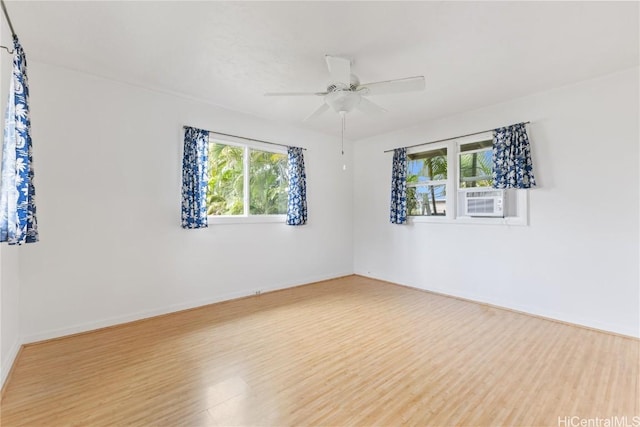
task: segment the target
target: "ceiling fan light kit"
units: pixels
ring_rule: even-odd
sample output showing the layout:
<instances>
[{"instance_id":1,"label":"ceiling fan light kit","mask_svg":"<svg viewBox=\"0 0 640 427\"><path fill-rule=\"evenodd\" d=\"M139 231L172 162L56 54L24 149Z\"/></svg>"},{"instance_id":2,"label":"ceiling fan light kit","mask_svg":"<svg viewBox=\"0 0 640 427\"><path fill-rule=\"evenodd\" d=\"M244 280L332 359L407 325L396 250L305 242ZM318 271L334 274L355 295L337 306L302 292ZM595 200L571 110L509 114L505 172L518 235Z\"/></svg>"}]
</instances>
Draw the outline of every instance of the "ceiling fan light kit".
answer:
<instances>
[{"instance_id":1,"label":"ceiling fan light kit","mask_svg":"<svg viewBox=\"0 0 640 427\"><path fill-rule=\"evenodd\" d=\"M339 90L328 93L324 98L325 103L329 105L334 111L343 114L348 113L358 106L361 100L360 93L343 90Z\"/></svg>"}]
</instances>

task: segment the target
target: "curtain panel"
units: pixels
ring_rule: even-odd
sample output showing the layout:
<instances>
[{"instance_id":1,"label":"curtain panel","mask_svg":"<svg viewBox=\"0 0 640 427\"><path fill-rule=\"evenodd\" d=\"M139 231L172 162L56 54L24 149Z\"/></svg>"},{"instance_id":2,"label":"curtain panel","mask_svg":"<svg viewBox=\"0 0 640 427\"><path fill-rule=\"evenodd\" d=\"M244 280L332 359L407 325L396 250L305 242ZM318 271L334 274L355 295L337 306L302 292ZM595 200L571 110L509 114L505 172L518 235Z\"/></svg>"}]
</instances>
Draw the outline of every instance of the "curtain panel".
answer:
<instances>
[{"instance_id":1,"label":"curtain panel","mask_svg":"<svg viewBox=\"0 0 640 427\"><path fill-rule=\"evenodd\" d=\"M307 223L307 210L306 187L306 175L304 162L303 149L299 147L288 147L287 151L288 155L289 188L286 225L299 226Z\"/></svg>"},{"instance_id":2,"label":"curtain panel","mask_svg":"<svg viewBox=\"0 0 640 427\"><path fill-rule=\"evenodd\" d=\"M536 185L534 176L530 150L530 144L525 125L521 123L496 129L493 132L493 187L497 189L505 189L509 188L522 189L532 188Z\"/></svg>"},{"instance_id":3,"label":"curtain panel","mask_svg":"<svg viewBox=\"0 0 640 427\"><path fill-rule=\"evenodd\" d=\"M1 174L2 178L2 184L0 190L0 242L6 242L11 245L37 242L39 239L36 216L35 194L30 114L29 107L29 92L26 57L18 38L13 36L14 50L13 66L9 91L9 98L6 111L3 141L3 154Z\"/></svg>"},{"instance_id":4,"label":"curtain panel","mask_svg":"<svg viewBox=\"0 0 640 427\"><path fill-rule=\"evenodd\" d=\"M391 192L390 222L394 224L405 224L407 221L407 159L406 148L399 148L394 150L392 165Z\"/></svg>"},{"instance_id":5,"label":"curtain panel","mask_svg":"<svg viewBox=\"0 0 640 427\"><path fill-rule=\"evenodd\" d=\"M208 182L208 152L209 132L205 130L189 127L185 127L182 173L182 228L189 229L195 229L208 227L206 198Z\"/></svg>"}]
</instances>

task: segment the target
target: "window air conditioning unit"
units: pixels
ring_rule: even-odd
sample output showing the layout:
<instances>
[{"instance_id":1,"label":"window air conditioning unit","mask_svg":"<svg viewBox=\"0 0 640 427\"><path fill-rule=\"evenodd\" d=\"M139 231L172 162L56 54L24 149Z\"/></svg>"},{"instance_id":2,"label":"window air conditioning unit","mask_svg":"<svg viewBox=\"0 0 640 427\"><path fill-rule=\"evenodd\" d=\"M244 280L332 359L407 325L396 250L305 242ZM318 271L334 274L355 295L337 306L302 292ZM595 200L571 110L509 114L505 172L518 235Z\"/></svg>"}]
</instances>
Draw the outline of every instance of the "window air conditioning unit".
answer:
<instances>
[{"instance_id":1,"label":"window air conditioning unit","mask_svg":"<svg viewBox=\"0 0 640 427\"><path fill-rule=\"evenodd\" d=\"M464 213L466 216L477 217L504 217L504 200L505 194L504 190L488 189L484 190L476 189L464 193Z\"/></svg>"}]
</instances>

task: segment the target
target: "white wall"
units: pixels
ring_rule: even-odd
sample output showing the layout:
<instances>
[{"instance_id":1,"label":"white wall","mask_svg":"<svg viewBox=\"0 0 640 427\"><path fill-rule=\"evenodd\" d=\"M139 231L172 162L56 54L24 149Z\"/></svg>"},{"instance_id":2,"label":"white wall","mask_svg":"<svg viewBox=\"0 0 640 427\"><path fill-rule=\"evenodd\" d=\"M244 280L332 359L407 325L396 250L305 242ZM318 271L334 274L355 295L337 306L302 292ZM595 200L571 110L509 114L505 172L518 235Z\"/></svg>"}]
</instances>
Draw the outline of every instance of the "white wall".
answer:
<instances>
[{"instance_id":1,"label":"white wall","mask_svg":"<svg viewBox=\"0 0 640 427\"><path fill-rule=\"evenodd\" d=\"M21 297L21 331L26 343L252 293L256 290L269 290L353 273L351 167L343 173L338 139L236 113L221 108L32 61L29 65L40 243L23 247L20 260ZM183 125L306 147L309 224L298 228L279 223L263 224L214 225L202 230L180 229L181 146Z\"/></svg>"},{"instance_id":2,"label":"white wall","mask_svg":"<svg viewBox=\"0 0 640 427\"><path fill-rule=\"evenodd\" d=\"M639 132L638 69L634 68L597 79L426 123L417 127L356 142L354 149L354 269L356 273L420 288L472 299L584 325L640 337L638 251L639 190L638 158ZM464 225L424 223L401 226L390 224L388 219L391 155L383 150L474 132L531 119L530 135L538 188L530 192L530 226Z\"/></svg>"},{"instance_id":3,"label":"white wall","mask_svg":"<svg viewBox=\"0 0 640 427\"><path fill-rule=\"evenodd\" d=\"M10 247L5 244L0 245L0 309L0 352L1 356L0 363L0 387L4 384L14 360L22 343L20 339L19 330L19 279L18 270L19 250L17 246Z\"/></svg>"},{"instance_id":4,"label":"white wall","mask_svg":"<svg viewBox=\"0 0 640 427\"><path fill-rule=\"evenodd\" d=\"M19 248L15 246L9 246L1 243L0 248L0 388L4 383L20 347L19 322L19 274L18 270ZM3 49L0 53L0 112L0 129L4 129L4 113L6 106L12 66L12 56ZM0 45L12 48L13 42L3 19L0 25ZM2 157L2 151L0 147L0 162Z\"/></svg>"}]
</instances>

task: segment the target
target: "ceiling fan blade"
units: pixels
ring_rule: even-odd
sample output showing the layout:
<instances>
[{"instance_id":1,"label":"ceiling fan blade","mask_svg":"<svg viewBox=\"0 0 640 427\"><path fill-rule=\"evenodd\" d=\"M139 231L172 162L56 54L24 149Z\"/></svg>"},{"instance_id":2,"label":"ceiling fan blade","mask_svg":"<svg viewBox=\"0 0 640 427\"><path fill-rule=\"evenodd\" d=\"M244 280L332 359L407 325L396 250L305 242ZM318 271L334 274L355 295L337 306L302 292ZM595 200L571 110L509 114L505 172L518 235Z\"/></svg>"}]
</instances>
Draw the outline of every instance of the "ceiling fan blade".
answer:
<instances>
[{"instance_id":1,"label":"ceiling fan blade","mask_svg":"<svg viewBox=\"0 0 640 427\"><path fill-rule=\"evenodd\" d=\"M387 112L387 110L374 103L363 97L362 96L360 101L356 108L366 114L371 115L378 115Z\"/></svg>"},{"instance_id":2,"label":"ceiling fan blade","mask_svg":"<svg viewBox=\"0 0 640 427\"><path fill-rule=\"evenodd\" d=\"M307 93L301 92L279 92L277 93L265 93L264 96L323 96L327 94L327 92L311 92Z\"/></svg>"},{"instance_id":3,"label":"ceiling fan blade","mask_svg":"<svg viewBox=\"0 0 640 427\"><path fill-rule=\"evenodd\" d=\"M316 118L322 114L329 109L329 105L325 103L324 103L312 113L304 119L304 121L308 121Z\"/></svg>"},{"instance_id":4,"label":"ceiling fan blade","mask_svg":"<svg viewBox=\"0 0 640 427\"><path fill-rule=\"evenodd\" d=\"M342 83L349 87L351 80L351 61L348 59L326 55L325 54L325 58L327 65L331 78L331 83Z\"/></svg>"},{"instance_id":5,"label":"ceiling fan blade","mask_svg":"<svg viewBox=\"0 0 640 427\"><path fill-rule=\"evenodd\" d=\"M357 91L363 91L363 95L372 95L389 94L413 91L420 91L425 89L425 80L424 76L418 76L416 77L412 77L400 79L363 84L359 85Z\"/></svg>"}]
</instances>

